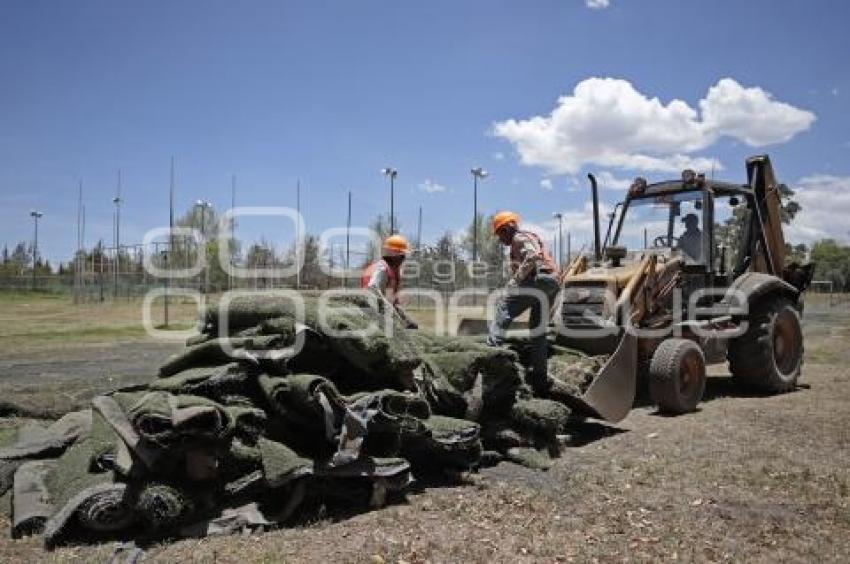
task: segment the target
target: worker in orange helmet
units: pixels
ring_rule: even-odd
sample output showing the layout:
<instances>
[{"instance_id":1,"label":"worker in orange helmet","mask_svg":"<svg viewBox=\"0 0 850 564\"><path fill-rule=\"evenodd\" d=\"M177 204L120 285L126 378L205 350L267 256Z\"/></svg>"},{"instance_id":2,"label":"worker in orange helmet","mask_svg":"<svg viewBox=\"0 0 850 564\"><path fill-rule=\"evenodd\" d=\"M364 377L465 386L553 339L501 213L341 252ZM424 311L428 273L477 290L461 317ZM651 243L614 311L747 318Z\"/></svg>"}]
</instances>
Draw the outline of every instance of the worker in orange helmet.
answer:
<instances>
[{"instance_id":1,"label":"worker in orange helmet","mask_svg":"<svg viewBox=\"0 0 850 564\"><path fill-rule=\"evenodd\" d=\"M520 218L515 212L504 211L496 214L492 220L492 230L503 245L510 248L510 277L507 284L507 293L497 305L494 318L489 330L488 345L499 346L504 344L506 331L514 319L530 309L530 327L539 329L541 323L548 324L549 310L560 289L557 266L545 247L544 243L536 233L519 228ZM531 341L530 361L527 382L537 394L563 400L562 395L568 395L562 383L548 375L545 326ZM526 290L540 291L548 303L544 304L539 293L533 294Z\"/></svg>"},{"instance_id":2,"label":"worker in orange helmet","mask_svg":"<svg viewBox=\"0 0 850 564\"><path fill-rule=\"evenodd\" d=\"M409 329L415 329L419 326L411 319L401 307L399 301L399 294L401 283L401 268L410 250L407 240L403 236L395 234L388 237L383 241L381 252L382 258L369 264L364 270L361 279L361 288L366 289L374 293L383 301L390 304Z\"/></svg>"}]
</instances>

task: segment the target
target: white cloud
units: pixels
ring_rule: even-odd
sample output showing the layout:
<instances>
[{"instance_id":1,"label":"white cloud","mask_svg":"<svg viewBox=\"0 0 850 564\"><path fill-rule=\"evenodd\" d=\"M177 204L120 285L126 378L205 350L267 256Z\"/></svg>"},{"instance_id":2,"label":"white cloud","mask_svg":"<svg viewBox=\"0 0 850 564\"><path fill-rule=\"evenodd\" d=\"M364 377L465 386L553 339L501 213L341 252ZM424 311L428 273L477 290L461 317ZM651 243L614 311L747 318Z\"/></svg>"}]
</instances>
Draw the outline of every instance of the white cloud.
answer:
<instances>
[{"instance_id":1,"label":"white cloud","mask_svg":"<svg viewBox=\"0 0 850 564\"><path fill-rule=\"evenodd\" d=\"M822 238L832 238L845 242L850 242L850 228L846 219L850 214L850 176L839 176L819 174L802 178L792 188L796 191L794 199L799 202L802 208L790 225L786 227L786 240L795 243L804 242L809 243Z\"/></svg>"},{"instance_id":2,"label":"white cloud","mask_svg":"<svg viewBox=\"0 0 850 564\"><path fill-rule=\"evenodd\" d=\"M603 9L608 8L610 4L610 0L585 0L585 3L588 8L595 9Z\"/></svg>"},{"instance_id":3,"label":"white cloud","mask_svg":"<svg viewBox=\"0 0 850 564\"><path fill-rule=\"evenodd\" d=\"M565 255L567 250L567 235L570 234L572 251L575 254L579 249L590 250L593 244L593 210L591 201L586 201L580 210L574 207L561 211L562 215ZM550 216L536 222L532 217L528 220L522 219L522 227L535 232L550 246L558 231L559 221ZM607 227L607 214L614 209L605 202L600 202L601 234L603 238Z\"/></svg>"},{"instance_id":4,"label":"white cloud","mask_svg":"<svg viewBox=\"0 0 850 564\"><path fill-rule=\"evenodd\" d=\"M503 152L495 152L492 154L492 158L495 160L504 160L505 156Z\"/></svg>"},{"instance_id":5,"label":"white cloud","mask_svg":"<svg viewBox=\"0 0 850 564\"><path fill-rule=\"evenodd\" d=\"M553 184L551 179L547 178L542 178L544 179L541 179L539 184L543 189L548 190L553 190Z\"/></svg>"},{"instance_id":6,"label":"white cloud","mask_svg":"<svg viewBox=\"0 0 850 564\"><path fill-rule=\"evenodd\" d=\"M757 147L788 141L798 133L809 128L815 118L814 114L782 102L773 100L771 95L759 87L745 88L732 79L725 78L709 89L707 97L699 102L707 138L713 140L723 135L739 139L752 146Z\"/></svg>"},{"instance_id":7,"label":"white cloud","mask_svg":"<svg viewBox=\"0 0 850 564\"><path fill-rule=\"evenodd\" d=\"M607 78L589 78L577 84L571 94L560 97L550 115L501 121L494 124L492 133L509 141L517 151L523 164L542 167L552 174L576 173L581 167L589 165L649 171L677 172L685 168L704 170L723 168L717 160L692 155L709 147L720 138L726 136L757 146L788 141L796 134L809 128L815 117L812 113L772 99L771 95L760 88L745 88L727 77L710 88L705 98L699 101L701 113L683 101L675 99L664 105L657 97L650 98L638 91L626 80Z\"/></svg>"},{"instance_id":8,"label":"white cloud","mask_svg":"<svg viewBox=\"0 0 850 564\"><path fill-rule=\"evenodd\" d=\"M610 171L602 171L595 175L597 179L598 184L601 189L606 189L624 191L630 187L633 179L615 177Z\"/></svg>"},{"instance_id":9,"label":"white cloud","mask_svg":"<svg viewBox=\"0 0 850 564\"><path fill-rule=\"evenodd\" d=\"M421 183L419 185L420 190L430 194L437 193L446 192L446 186L437 183L430 179L426 179Z\"/></svg>"},{"instance_id":10,"label":"white cloud","mask_svg":"<svg viewBox=\"0 0 850 564\"><path fill-rule=\"evenodd\" d=\"M831 94L836 97L839 95L839 89L838 87L834 87L831 91Z\"/></svg>"}]
</instances>

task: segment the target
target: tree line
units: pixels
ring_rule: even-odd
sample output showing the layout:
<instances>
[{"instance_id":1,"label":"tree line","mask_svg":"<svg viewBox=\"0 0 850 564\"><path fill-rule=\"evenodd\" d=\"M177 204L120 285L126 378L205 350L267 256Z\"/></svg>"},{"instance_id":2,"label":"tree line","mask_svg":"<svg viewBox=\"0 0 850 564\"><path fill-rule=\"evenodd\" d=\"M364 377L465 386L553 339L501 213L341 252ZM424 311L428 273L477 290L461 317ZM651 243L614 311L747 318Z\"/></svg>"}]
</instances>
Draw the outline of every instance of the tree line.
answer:
<instances>
[{"instance_id":1,"label":"tree line","mask_svg":"<svg viewBox=\"0 0 850 564\"><path fill-rule=\"evenodd\" d=\"M482 214L461 233L445 232L432 243L426 243L397 224L397 230L407 236L413 247L411 266L405 273L413 286L453 289L475 286L499 286L505 281L505 261L503 249L489 229L491 217ZM232 237L219 238L219 216L215 209L193 206L175 220L175 227L203 229L201 244L186 236L174 236L169 245L163 245L162 250L146 249L142 252L157 252L153 259L159 267L183 268L195 263L200 252L205 252L207 267L202 282L212 291L226 289L232 282L219 258L219 245L226 245L225 254L245 270L282 270L293 265L297 259L295 245L280 248L266 239L246 244ZM56 268L40 256L35 259L37 277L66 276L75 271L75 261L85 265L86 273L97 275L113 274L117 257L120 275L142 276L144 272L142 257L130 246L122 247L117 254L100 239L91 249L81 251L69 261L57 263ZM808 260L816 263L815 280L831 281L836 291L850 291L850 247L833 239L822 239L810 245L786 243L788 259L800 262ZM341 284L340 279L327 275L325 267L343 267L348 257L351 269L361 268L376 258L374 248L347 257L338 246L321 253L318 236L306 233L301 251L303 264L298 281L305 288L326 288ZM743 239L748 211L745 206L737 206L728 220L716 225L716 241L727 248L729 264L735 264L735 250ZM21 241L12 247L4 246L0 263L0 277L32 276L32 243ZM782 222L789 225L801 209L792 189L783 184L778 187L782 198ZM259 287L293 285L296 277L260 277L252 282ZM389 215L376 216L369 227L382 239L389 234ZM478 263L472 266L471 256L476 229L477 237Z\"/></svg>"}]
</instances>

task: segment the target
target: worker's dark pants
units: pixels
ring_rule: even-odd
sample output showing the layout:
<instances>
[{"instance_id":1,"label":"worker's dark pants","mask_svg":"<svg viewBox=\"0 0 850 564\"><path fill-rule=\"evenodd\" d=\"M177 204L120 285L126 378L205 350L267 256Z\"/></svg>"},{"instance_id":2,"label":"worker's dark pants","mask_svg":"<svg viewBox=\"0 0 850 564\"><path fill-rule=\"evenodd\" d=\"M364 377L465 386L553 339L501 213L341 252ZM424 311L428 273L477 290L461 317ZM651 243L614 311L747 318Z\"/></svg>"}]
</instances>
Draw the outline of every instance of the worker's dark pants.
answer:
<instances>
[{"instance_id":1,"label":"worker's dark pants","mask_svg":"<svg viewBox=\"0 0 850 564\"><path fill-rule=\"evenodd\" d=\"M547 373L547 355L546 326L548 322L549 309L559 290L559 283L553 275L547 274L538 274L529 283L521 285L517 288L509 288L507 294L497 305L493 321L490 326L488 345L499 346L504 343L506 331L514 319L530 309L530 327L535 334L531 340L531 352L530 356L531 374L531 385L541 385L546 382ZM540 294L527 292L530 287L542 293L547 303L542 303Z\"/></svg>"}]
</instances>

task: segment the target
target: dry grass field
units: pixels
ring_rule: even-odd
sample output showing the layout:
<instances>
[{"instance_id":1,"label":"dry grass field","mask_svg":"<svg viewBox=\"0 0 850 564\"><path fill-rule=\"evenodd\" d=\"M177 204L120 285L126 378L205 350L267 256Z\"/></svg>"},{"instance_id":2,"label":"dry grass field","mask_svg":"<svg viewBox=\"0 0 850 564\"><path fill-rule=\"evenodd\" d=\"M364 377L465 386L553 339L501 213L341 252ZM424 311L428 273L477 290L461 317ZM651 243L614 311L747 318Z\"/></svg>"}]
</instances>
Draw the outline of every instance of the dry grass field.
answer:
<instances>
[{"instance_id":1,"label":"dry grass field","mask_svg":"<svg viewBox=\"0 0 850 564\"><path fill-rule=\"evenodd\" d=\"M802 385L796 392L773 397L753 397L737 392L723 366L712 369L704 403L696 413L673 418L659 416L651 407L638 407L616 427L589 423L575 434L552 471L538 472L505 463L462 481L414 491L404 502L352 517L317 513L295 527L258 535L172 542L147 547L143 562L508 562L669 561L850 562L850 337L850 313L845 303L831 306L814 299L809 302L805 322L807 352ZM164 356L180 345L151 342L138 327L138 304L75 307L62 302L18 297L3 301L0 316L0 406L26 406L17 413L57 412L85 403L92 394L122 382L148 379ZM46 554L37 538L16 541L0 539L0 562L107 562L114 545L68 547ZM22 417L0 417L0 441L9 441ZM8 519L0 516L0 530L8 532ZM186 305L186 321L193 315Z\"/></svg>"}]
</instances>

